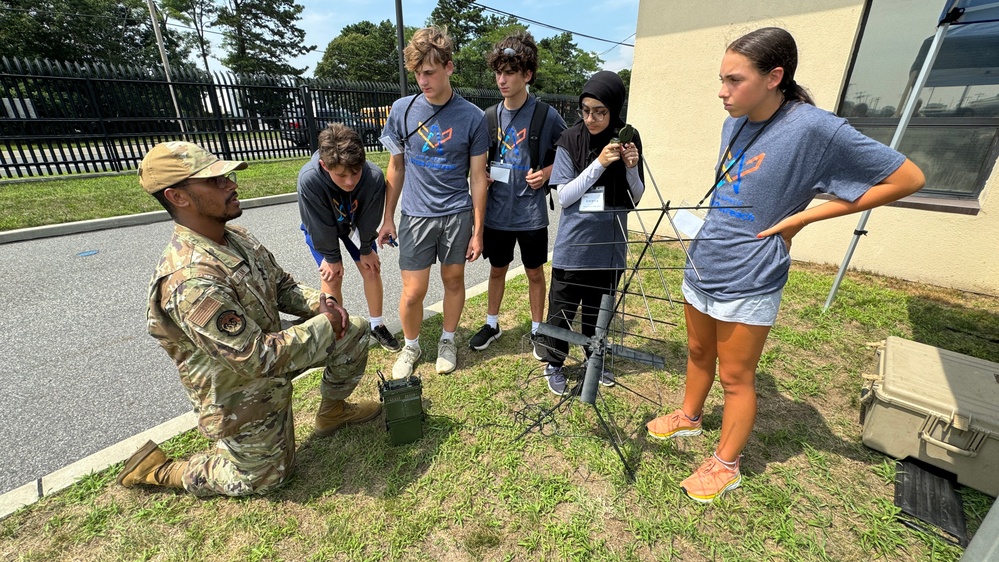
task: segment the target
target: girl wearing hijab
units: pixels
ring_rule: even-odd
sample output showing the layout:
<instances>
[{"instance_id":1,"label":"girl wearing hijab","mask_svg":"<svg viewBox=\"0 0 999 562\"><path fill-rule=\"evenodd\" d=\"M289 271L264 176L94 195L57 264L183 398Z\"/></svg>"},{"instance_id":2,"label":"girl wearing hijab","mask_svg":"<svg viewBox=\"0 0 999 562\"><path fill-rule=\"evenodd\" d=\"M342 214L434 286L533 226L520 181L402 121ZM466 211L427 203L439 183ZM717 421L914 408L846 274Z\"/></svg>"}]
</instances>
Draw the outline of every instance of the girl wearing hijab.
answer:
<instances>
[{"instance_id":1,"label":"girl wearing hijab","mask_svg":"<svg viewBox=\"0 0 999 562\"><path fill-rule=\"evenodd\" d=\"M614 137L624 123L619 117L625 101L625 87L617 73L602 70L590 78L579 97L579 122L564 132L557 143L550 184L556 186L562 210L553 253L548 324L568 329L580 307L582 314L581 333L589 337L593 335L602 295L613 293L626 264L627 215L644 194L640 139L636 132L632 142L622 144ZM567 342L549 338L542 359L548 361L545 373L549 389L558 396L569 392L563 366L569 347ZM607 387L614 384L613 374L604 370L599 382ZM620 210L620 212L586 212L586 209Z\"/></svg>"},{"instance_id":2,"label":"girl wearing hijab","mask_svg":"<svg viewBox=\"0 0 999 562\"><path fill-rule=\"evenodd\" d=\"M840 117L815 107L808 93L793 80L798 60L795 40L786 30L770 27L751 32L730 44L721 62L719 96L730 116L723 125L722 147L707 218L691 244L683 284L688 350L685 391L681 408L647 423L649 436L661 440L701 434L702 409L717 372L725 393L719 443L713 455L680 485L692 500L705 503L741 484L740 456L750 437L757 412L755 373L768 334L776 319L781 296L789 272L791 239L808 224L884 205L918 191L925 184L922 172L902 154L859 133ZM834 199L808 209L808 205L817 193L827 193Z\"/></svg>"}]
</instances>

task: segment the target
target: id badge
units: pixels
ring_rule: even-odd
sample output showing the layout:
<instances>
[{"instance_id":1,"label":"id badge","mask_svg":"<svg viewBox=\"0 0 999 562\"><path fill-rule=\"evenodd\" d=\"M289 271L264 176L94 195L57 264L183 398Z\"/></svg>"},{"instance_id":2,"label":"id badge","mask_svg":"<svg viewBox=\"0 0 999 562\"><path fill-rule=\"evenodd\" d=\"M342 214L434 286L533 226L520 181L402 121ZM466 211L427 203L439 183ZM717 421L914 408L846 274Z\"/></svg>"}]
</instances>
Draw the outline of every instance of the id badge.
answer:
<instances>
[{"instance_id":1,"label":"id badge","mask_svg":"<svg viewBox=\"0 0 999 562\"><path fill-rule=\"evenodd\" d=\"M509 184L511 179L512 167L511 165L495 161L490 164L489 175L493 181Z\"/></svg>"},{"instance_id":2,"label":"id badge","mask_svg":"<svg viewBox=\"0 0 999 562\"><path fill-rule=\"evenodd\" d=\"M596 186L587 191L580 200L580 212L597 212L604 211L604 186Z\"/></svg>"},{"instance_id":3,"label":"id badge","mask_svg":"<svg viewBox=\"0 0 999 562\"><path fill-rule=\"evenodd\" d=\"M361 243L358 230L356 228L352 228L349 237L350 241L354 244L356 248L361 249Z\"/></svg>"},{"instance_id":4,"label":"id badge","mask_svg":"<svg viewBox=\"0 0 999 562\"><path fill-rule=\"evenodd\" d=\"M704 223L704 219L685 209L676 212L673 218L673 222L677 230L681 233L692 239L696 237Z\"/></svg>"},{"instance_id":5,"label":"id badge","mask_svg":"<svg viewBox=\"0 0 999 562\"><path fill-rule=\"evenodd\" d=\"M384 147L389 151L391 155L395 156L403 153L403 150L394 138L390 135L385 135L379 138L379 140Z\"/></svg>"}]
</instances>

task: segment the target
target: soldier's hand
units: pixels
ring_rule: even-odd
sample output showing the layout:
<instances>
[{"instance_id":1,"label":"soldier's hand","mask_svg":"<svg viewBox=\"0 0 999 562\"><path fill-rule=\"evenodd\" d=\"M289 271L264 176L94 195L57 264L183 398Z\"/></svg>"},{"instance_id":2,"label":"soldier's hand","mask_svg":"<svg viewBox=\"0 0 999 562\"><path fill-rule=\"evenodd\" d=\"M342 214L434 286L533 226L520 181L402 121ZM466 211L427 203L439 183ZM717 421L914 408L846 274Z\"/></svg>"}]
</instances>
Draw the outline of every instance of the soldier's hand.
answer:
<instances>
[{"instance_id":1,"label":"soldier's hand","mask_svg":"<svg viewBox=\"0 0 999 562\"><path fill-rule=\"evenodd\" d=\"M349 322L349 314L331 295L321 294L319 306L320 313L324 314L330 322L337 339L341 339L345 333Z\"/></svg>"}]
</instances>

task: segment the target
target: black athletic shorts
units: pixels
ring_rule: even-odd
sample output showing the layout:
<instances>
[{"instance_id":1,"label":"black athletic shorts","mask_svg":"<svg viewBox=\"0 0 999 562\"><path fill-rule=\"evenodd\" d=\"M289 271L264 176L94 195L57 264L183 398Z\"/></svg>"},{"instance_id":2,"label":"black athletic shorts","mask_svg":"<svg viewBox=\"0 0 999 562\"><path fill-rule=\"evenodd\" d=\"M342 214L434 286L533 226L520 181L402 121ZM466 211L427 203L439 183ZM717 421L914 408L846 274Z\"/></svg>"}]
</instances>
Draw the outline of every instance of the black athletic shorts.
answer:
<instances>
[{"instance_id":1,"label":"black athletic shorts","mask_svg":"<svg viewBox=\"0 0 999 562\"><path fill-rule=\"evenodd\" d=\"M534 269L542 266L547 262L548 252L548 228L543 228L530 231L509 231L492 229L484 226L483 245L483 256L488 258L491 266L499 268L507 266L513 261L515 244L519 244L522 262L526 269Z\"/></svg>"}]
</instances>

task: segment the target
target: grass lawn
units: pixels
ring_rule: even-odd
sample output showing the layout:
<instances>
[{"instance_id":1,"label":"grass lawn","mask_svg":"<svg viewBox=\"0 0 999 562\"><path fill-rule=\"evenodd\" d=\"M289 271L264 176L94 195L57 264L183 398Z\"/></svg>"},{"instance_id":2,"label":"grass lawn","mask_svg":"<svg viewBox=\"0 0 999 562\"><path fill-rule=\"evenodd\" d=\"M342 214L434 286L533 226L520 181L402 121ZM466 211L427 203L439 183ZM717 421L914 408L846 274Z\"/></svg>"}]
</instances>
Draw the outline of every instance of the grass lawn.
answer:
<instances>
[{"instance_id":1,"label":"grass lawn","mask_svg":"<svg viewBox=\"0 0 999 562\"><path fill-rule=\"evenodd\" d=\"M649 561L672 560L957 560L962 550L898 523L893 502L894 461L861 445L858 413L863 374L877 372L871 343L892 334L999 362L999 299L853 272L844 281L832 311L822 315L821 307L836 270L795 263L777 325L768 342L758 372L759 415L743 461L743 486L706 507L682 497L677 484L713 451L719 436L722 396L716 384L705 408L704 435L663 444L645 440L644 422L677 406L684 386L685 340L681 308L650 299L656 330L644 319L629 317L623 329L658 341L626 336L621 342L664 355L668 367L660 372L620 360L612 364L620 385L602 390L597 403L636 470L636 481L629 482L591 407L573 400L537 431L515 439L542 410L554 404L524 337L530 325L524 277L510 281L501 322L505 335L482 353L459 347L459 370L443 377L432 373L440 317L426 321L423 332L424 358L417 371L424 377L425 437L414 444L392 447L380 422L351 427L326 438L313 437L313 420L319 401L317 372L295 384L296 472L287 486L265 497L197 499L174 491L120 488L113 482L121 465L87 477L70 488L0 521L0 559L30 561L73 560L512 560ZM970 532L974 534L994 499L961 487ZM484 315L484 294L468 301L458 339L463 347ZM210 445L191 431L165 443L169 455L181 457ZM373 349L367 371L390 371L395 355ZM363 380L355 396L377 399L376 376ZM647 271L642 284L650 294L663 294L658 275ZM629 312L646 316L642 298L630 297ZM677 264L681 256L659 246L661 261ZM678 294L678 272L665 273L666 287Z\"/></svg>"},{"instance_id":2,"label":"grass lawn","mask_svg":"<svg viewBox=\"0 0 999 562\"><path fill-rule=\"evenodd\" d=\"M162 210L158 202L141 189L135 173L83 178L69 176L59 179L24 182L0 182L0 206L4 211L0 218L0 231L134 214ZM298 171L307 159L277 161L251 162L247 169L238 173L240 199L246 199L295 192ZM369 159L384 168L388 161L388 152L369 152Z\"/></svg>"}]
</instances>

